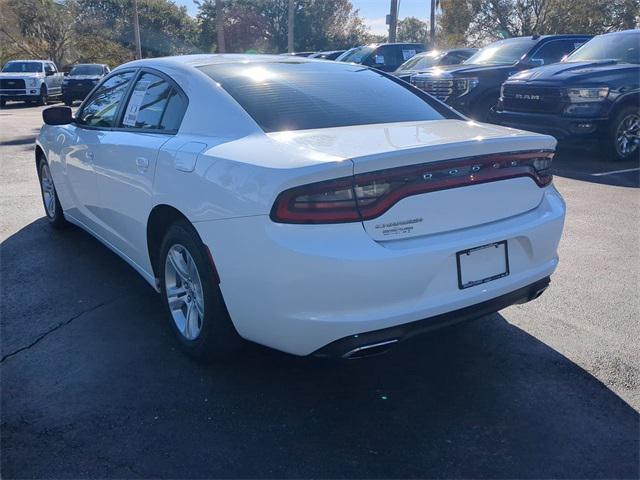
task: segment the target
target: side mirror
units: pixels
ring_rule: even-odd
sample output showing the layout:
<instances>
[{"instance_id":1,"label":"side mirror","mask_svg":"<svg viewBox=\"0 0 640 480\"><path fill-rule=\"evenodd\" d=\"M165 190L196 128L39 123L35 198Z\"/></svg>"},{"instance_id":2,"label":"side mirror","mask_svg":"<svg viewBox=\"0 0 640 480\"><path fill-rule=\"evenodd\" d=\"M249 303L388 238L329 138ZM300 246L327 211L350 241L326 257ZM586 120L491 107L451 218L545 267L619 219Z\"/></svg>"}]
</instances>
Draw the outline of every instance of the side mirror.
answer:
<instances>
[{"instance_id":1,"label":"side mirror","mask_svg":"<svg viewBox=\"0 0 640 480\"><path fill-rule=\"evenodd\" d=\"M47 76L51 76L54 75L55 72L53 71L45 71L45 75Z\"/></svg>"},{"instance_id":2,"label":"side mirror","mask_svg":"<svg viewBox=\"0 0 640 480\"><path fill-rule=\"evenodd\" d=\"M73 119L72 112L72 108L65 106L54 106L43 110L42 114L44 123L48 125L66 125L72 123Z\"/></svg>"},{"instance_id":3,"label":"side mirror","mask_svg":"<svg viewBox=\"0 0 640 480\"><path fill-rule=\"evenodd\" d=\"M533 67L543 66L544 64L544 60L540 58L533 58L529 59L529 65Z\"/></svg>"}]
</instances>

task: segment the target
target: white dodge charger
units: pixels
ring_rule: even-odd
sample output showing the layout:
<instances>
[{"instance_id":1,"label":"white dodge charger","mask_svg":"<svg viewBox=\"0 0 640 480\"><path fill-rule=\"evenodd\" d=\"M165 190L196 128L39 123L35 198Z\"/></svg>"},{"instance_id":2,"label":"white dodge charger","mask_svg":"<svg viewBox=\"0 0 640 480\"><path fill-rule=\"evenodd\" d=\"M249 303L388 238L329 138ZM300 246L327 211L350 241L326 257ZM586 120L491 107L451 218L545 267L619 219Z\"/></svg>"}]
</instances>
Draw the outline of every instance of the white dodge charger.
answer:
<instances>
[{"instance_id":1,"label":"white dodge charger","mask_svg":"<svg viewBox=\"0 0 640 480\"><path fill-rule=\"evenodd\" d=\"M558 262L557 251L565 215L565 204L552 184L551 165L555 144L552 137L470 121L419 90L386 74L359 65L274 56L200 55L136 61L117 68L95 88L73 117L69 107L53 107L42 112L45 123L36 142L36 159L46 216L55 228L70 222L88 231L132 266L160 293L179 344L192 356L208 358L227 355L245 339L298 355L360 357L380 352L413 335L531 300L543 293Z\"/></svg>"}]
</instances>

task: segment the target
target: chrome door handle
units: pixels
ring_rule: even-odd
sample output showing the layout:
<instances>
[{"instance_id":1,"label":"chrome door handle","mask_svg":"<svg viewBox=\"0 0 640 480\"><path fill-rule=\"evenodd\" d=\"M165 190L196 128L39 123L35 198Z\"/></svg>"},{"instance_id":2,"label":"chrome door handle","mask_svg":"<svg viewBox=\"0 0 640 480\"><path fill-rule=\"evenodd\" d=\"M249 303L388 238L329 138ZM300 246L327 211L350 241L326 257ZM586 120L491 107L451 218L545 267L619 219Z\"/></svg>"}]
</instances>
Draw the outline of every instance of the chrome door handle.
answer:
<instances>
[{"instance_id":1,"label":"chrome door handle","mask_svg":"<svg viewBox=\"0 0 640 480\"><path fill-rule=\"evenodd\" d=\"M136 162L137 170L142 173L146 172L149 166L149 160L143 157L138 157L137 159L136 157Z\"/></svg>"}]
</instances>

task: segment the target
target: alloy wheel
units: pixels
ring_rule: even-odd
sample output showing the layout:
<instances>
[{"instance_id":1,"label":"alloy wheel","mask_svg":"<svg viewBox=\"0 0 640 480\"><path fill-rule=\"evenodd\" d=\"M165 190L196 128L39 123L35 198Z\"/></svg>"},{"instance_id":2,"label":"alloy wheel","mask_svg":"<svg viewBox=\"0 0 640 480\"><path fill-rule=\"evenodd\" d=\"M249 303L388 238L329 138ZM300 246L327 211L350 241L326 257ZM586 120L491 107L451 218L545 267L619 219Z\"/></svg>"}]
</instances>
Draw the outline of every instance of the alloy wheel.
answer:
<instances>
[{"instance_id":1,"label":"alloy wheel","mask_svg":"<svg viewBox=\"0 0 640 480\"><path fill-rule=\"evenodd\" d=\"M55 190L48 164L43 163L41 170L41 186L44 203L47 215L51 218L54 218L56 213L56 201Z\"/></svg>"},{"instance_id":2,"label":"alloy wheel","mask_svg":"<svg viewBox=\"0 0 640 480\"><path fill-rule=\"evenodd\" d=\"M170 311L176 327L183 337L189 340L194 340L199 336L202 330L204 319L204 298L202 284L196 264L192 256L186 248L178 243L169 248L165 261L165 290Z\"/></svg>"},{"instance_id":3,"label":"alloy wheel","mask_svg":"<svg viewBox=\"0 0 640 480\"><path fill-rule=\"evenodd\" d=\"M632 113L623 118L618 127L616 134L616 148L618 152L622 157L626 157L638 149L640 142L640 114Z\"/></svg>"}]
</instances>

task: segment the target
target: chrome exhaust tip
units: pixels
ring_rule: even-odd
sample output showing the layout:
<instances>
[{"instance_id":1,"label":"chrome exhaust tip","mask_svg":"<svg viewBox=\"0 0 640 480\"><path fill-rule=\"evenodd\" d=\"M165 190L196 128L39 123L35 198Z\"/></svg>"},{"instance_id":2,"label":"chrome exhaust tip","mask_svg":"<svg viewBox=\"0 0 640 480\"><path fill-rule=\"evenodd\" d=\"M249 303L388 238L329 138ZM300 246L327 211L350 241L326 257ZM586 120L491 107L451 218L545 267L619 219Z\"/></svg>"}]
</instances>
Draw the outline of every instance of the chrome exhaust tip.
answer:
<instances>
[{"instance_id":1,"label":"chrome exhaust tip","mask_svg":"<svg viewBox=\"0 0 640 480\"><path fill-rule=\"evenodd\" d=\"M347 359L354 359L377 355L385 353L392 345L398 342L398 338L385 341L371 344L358 347L351 350L342 355L342 358Z\"/></svg>"}]
</instances>

